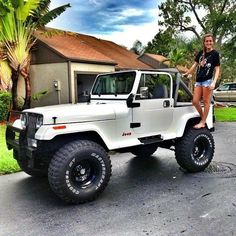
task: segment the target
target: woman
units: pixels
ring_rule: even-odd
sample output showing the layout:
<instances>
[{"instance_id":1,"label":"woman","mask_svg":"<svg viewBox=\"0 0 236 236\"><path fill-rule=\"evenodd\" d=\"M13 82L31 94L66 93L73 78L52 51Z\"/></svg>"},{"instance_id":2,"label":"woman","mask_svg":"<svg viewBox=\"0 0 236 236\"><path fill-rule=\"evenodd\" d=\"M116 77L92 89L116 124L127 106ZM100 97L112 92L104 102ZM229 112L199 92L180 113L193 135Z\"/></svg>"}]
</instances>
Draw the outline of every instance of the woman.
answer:
<instances>
[{"instance_id":1,"label":"woman","mask_svg":"<svg viewBox=\"0 0 236 236\"><path fill-rule=\"evenodd\" d=\"M206 120L209 112L211 101L212 92L214 89L220 73L220 61L219 54L214 48L214 37L210 34L206 34L203 38L203 49L197 55L194 63L190 69L183 76L187 76L193 73L193 72L197 67L196 77L196 81L194 89L193 99L192 103L196 109L199 113L201 118L200 122L193 127L199 129L205 127ZM201 97L204 105L204 109L203 110L200 103Z\"/></svg>"}]
</instances>

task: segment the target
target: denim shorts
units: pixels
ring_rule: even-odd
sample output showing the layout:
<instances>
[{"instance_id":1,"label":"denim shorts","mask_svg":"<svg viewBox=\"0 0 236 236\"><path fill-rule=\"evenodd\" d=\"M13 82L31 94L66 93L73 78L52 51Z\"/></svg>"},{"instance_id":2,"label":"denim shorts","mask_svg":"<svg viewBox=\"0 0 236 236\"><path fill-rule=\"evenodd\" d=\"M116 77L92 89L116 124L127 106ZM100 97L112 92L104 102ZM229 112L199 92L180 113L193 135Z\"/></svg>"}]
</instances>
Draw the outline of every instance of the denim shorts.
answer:
<instances>
[{"instance_id":1,"label":"denim shorts","mask_svg":"<svg viewBox=\"0 0 236 236\"><path fill-rule=\"evenodd\" d=\"M195 84L195 88L197 86L205 87L209 87L211 85L212 81L212 79L211 79L204 81L200 82L196 82Z\"/></svg>"}]
</instances>

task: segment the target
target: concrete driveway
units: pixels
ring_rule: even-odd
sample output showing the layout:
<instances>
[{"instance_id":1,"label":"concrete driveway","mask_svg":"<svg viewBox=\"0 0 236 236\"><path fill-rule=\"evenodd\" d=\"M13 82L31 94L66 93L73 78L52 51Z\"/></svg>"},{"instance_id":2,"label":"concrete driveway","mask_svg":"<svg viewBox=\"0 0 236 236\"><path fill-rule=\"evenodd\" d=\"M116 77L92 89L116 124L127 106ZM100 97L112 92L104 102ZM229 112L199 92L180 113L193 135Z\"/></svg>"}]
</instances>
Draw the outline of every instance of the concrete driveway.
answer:
<instances>
[{"instance_id":1,"label":"concrete driveway","mask_svg":"<svg viewBox=\"0 0 236 236\"><path fill-rule=\"evenodd\" d=\"M174 158L174 153L168 150L160 149L150 158L143 160L134 157L130 154L112 155L113 175L107 189L96 201L80 205L67 205L62 202L52 193L46 180L36 180L23 173L18 173L0 177L0 235L85 235L156 235L227 235L236 236L236 128L236 123L217 123L214 135L216 146L216 151L213 166L223 166L224 168L216 171L193 174L188 174L181 171ZM225 164L219 162L233 163L235 165Z\"/></svg>"}]
</instances>

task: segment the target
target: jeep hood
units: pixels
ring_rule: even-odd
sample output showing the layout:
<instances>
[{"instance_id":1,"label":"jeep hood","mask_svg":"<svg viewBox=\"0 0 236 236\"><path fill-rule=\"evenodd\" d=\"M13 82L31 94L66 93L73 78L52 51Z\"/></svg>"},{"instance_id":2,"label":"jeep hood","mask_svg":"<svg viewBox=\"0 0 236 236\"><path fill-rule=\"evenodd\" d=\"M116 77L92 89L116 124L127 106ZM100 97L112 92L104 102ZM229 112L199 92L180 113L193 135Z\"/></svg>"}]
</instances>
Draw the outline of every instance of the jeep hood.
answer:
<instances>
[{"instance_id":1,"label":"jeep hood","mask_svg":"<svg viewBox=\"0 0 236 236\"><path fill-rule=\"evenodd\" d=\"M56 117L56 124L70 123L79 122L85 122L98 121L116 119L117 116L121 116L127 114L128 110L127 106L124 104L107 104L99 103L93 104L80 103L76 104L67 104L50 106L40 107L24 110L24 112L35 113L43 115L43 124L54 124L54 117Z\"/></svg>"}]
</instances>

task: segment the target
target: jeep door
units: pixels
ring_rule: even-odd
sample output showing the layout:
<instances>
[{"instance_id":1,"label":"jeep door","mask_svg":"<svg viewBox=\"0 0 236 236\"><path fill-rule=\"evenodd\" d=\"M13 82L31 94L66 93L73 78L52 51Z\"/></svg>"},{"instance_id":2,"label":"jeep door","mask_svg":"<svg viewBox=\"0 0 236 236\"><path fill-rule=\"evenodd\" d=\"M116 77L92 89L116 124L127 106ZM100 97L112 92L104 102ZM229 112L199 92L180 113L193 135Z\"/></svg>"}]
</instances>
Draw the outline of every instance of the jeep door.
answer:
<instances>
[{"instance_id":1,"label":"jeep door","mask_svg":"<svg viewBox=\"0 0 236 236\"><path fill-rule=\"evenodd\" d=\"M168 130L173 120L173 112L174 100L172 97L172 86L173 84L171 75L167 73L163 72L150 72L146 73L142 73L141 76L136 96L135 97L135 102L140 103L140 107L133 107L133 121L134 127L134 132L138 134L142 134L141 136L160 135L164 132Z\"/></svg>"}]
</instances>

